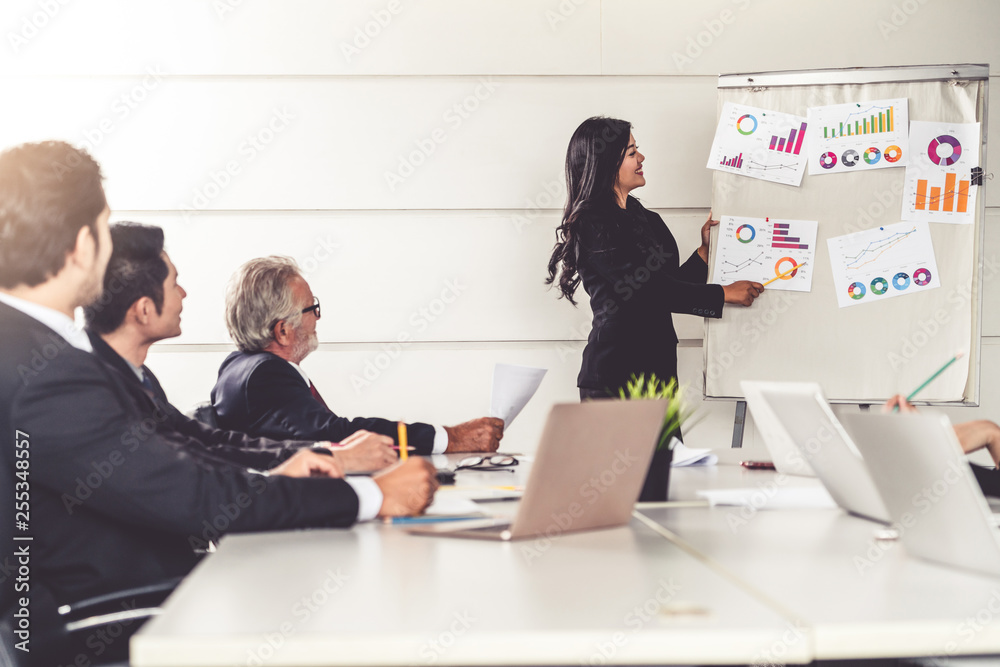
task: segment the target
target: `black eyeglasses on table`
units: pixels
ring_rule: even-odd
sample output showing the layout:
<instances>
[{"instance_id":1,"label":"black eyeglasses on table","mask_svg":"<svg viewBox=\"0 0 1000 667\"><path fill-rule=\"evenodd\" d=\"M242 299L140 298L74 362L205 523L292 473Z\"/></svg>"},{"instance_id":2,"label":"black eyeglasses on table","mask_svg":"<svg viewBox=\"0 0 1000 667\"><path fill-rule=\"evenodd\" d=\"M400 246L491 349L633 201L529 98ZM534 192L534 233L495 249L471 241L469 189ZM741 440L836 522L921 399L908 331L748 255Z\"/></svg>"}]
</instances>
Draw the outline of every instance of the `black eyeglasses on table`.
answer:
<instances>
[{"instance_id":1,"label":"black eyeglasses on table","mask_svg":"<svg viewBox=\"0 0 1000 667\"><path fill-rule=\"evenodd\" d=\"M302 309L302 314L305 314L311 311L313 312L317 320L321 318L320 303L318 297L314 297L313 301L313 305L306 308Z\"/></svg>"},{"instance_id":2,"label":"black eyeglasses on table","mask_svg":"<svg viewBox=\"0 0 1000 667\"><path fill-rule=\"evenodd\" d=\"M497 470L501 471L514 472L511 467L518 465L518 460L512 456L504 455L494 455L489 457L479 456L467 457L459 461L455 470L468 469L474 469L486 471Z\"/></svg>"}]
</instances>

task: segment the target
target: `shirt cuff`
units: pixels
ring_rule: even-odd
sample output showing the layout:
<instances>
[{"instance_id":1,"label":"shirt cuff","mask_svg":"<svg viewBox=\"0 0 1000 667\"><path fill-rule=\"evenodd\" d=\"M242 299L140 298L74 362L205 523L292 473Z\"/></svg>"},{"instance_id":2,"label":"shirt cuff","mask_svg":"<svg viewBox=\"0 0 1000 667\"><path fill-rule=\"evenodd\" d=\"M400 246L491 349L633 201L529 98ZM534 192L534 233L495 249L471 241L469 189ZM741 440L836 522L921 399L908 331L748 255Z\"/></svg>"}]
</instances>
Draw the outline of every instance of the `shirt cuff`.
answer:
<instances>
[{"instance_id":1,"label":"shirt cuff","mask_svg":"<svg viewBox=\"0 0 1000 667\"><path fill-rule=\"evenodd\" d=\"M376 518L383 502L383 495L380 488L371 477L363 476L347 476L344 480L353 488L359 499L358 521L368 521Z\"/></svg>"},{"instance_id":2,"label":"shirt cuff","mask_svg":"<svg viewBox=\"0 0 1000 667\"><path fill-rule=\"evenodd\" d=\"M448 442L448 435L446 430L441 426L435 426L435 435L432 452L434 454L443 454L447 450Z\"/></svg>"}]
</instances>

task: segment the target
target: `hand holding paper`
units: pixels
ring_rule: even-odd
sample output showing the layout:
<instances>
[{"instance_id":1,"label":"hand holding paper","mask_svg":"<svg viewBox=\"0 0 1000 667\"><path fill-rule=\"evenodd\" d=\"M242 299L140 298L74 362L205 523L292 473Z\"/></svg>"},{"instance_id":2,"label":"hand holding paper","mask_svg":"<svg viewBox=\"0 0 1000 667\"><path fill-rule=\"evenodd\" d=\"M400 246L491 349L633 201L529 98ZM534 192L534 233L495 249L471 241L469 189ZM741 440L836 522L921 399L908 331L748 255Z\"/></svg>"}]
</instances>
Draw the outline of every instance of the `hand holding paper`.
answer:
<instances>
[{"instance_id":1,"label":"hand holding paper","mask_svg":"<svg viewBox=\"0 0 1000 667\"><path fill-rule=\"evenodd\" d=\"M535 393L548 369L532 367L497 363L494 369L491 401L490 416L502 419L507 429Z\"/></svg>"}]
</instances>

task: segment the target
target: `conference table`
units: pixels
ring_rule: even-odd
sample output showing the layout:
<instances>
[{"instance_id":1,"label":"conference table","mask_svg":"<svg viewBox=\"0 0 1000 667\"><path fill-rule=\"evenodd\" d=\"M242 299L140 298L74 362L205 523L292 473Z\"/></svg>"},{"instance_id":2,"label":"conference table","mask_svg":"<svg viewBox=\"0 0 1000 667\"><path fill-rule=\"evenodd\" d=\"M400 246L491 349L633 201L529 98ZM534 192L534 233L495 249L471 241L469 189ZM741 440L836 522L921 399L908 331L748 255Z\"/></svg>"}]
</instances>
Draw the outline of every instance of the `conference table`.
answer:
<instances>
[{"instance_id":1,"label":"conference table","mask_svg":"<svg viewBox=\"0 0 1000 667\"><path fill-rule=\"evenodd\" d=\"M1000 608L1000 581L911 559L899 544L874 539L878 525L833 509L780 509L712 506L697 493L707 489L759 488L764 497L775 487L816 486L816 480L743 469L735 463L736 452L722 451L716 466L673 469L669 503L639 504L626 527L505 543L407 534L405 526L370 521L348 529L291 531L226 536L131 641L131 663L137 667L189 665L406 665L802 664L821 659L1000 654L1000 623L991 622ZM530 456L511 473L460 471L455 489L443 488L439 495L505 496L502 486L522 487L527 480ZM513 515L519 502L497 501L481 505L490 514Z\"/></svg>"}]
</instances>

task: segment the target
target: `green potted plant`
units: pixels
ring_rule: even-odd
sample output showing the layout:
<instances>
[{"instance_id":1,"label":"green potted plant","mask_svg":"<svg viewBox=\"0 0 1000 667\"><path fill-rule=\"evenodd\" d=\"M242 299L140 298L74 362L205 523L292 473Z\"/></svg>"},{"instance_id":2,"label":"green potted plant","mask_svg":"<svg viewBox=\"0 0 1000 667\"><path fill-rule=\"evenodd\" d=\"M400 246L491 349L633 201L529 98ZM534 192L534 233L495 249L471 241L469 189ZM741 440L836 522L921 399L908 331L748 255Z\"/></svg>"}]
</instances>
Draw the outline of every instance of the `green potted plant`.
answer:
<instances>
[{"instance_id":1,"label":"green potted plant","mask_svg":"<svg viewBox=\"0 0 1000 667\"><path fill-rule=\"evenodd\" d=\"M619 389L619 396L622 400L667 399L668 405L658 440L639 498L640 502L666 501L669 487L669 481L673 452L673 446L681 432L681 427L696 412L684 401L684 389L678 385L676 377L665 382L652 373L648 379L643 375L635 376L623 387Z\"/></svg>"}]
</instances>

